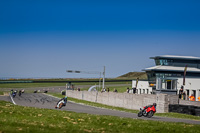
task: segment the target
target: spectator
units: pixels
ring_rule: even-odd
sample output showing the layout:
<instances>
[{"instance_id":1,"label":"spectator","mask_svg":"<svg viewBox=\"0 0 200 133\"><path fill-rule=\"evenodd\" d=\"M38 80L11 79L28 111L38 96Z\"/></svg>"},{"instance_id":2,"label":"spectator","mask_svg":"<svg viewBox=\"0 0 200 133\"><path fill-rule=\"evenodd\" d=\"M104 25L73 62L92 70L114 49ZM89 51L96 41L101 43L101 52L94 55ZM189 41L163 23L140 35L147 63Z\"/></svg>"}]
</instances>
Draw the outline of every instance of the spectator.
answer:
<instances>
[{"instance_id":1,"label":"spectator","mask_svg":"<svg viewBox=\"0 0 200 133\"><path fill-rule=\"evenodd\" d=\"M118 93L116 92L118 92L116 88L114 88L114 92Z\"/></svg>"},{"instance_id":2,"label":"spectator","mask_svg":"<svg viewBox=\"0 0 200 133\"><path fill-rule=\"evenodd\" d=\"M200 95L198 98L198 101L200 101Z\"/></svg>"},{"instance_id":3,"label":"spectator","mask_svg":"<svg viewBox=\"0 0 200 133\"><path fill-rule=\"evenodd\" d=\"M80 91L80 88L78 88L78 91Z\"/></svg>"},{"instance_id":4,"label":"spectator","mask_svg":"<svg viewBox=\"0 0 200 133\"><path fill-rule=\"evenodd\" d=\"M183 86L181 86L181 89L179 91L179 99L181 99L183 94Z\"/></svg>"},{"instance_id":5,"label":"spectator","mask_svg":"<svg viewBox=\"0 0 200 133\"><path fill-rule=\"evenodd\" d=\"M135 88L132 88L133 90L134 95L136 92L136 87L133 87Z\"/></svg>"},{"instance_id":6,"label":"spectator","mask_svg":"<svg viewBox=\"0 0 200 133\"><path fill-rule=\"evenodd\" d=\"M193 94L190 96L189 97L190 101L195 101L195 98Z\"/></svg>"},{"instance_id":7,"label":"spectator","mask_svg":"<svg viewBox=\"0 0 200 133\"><path fill-rule=\"evenodd\" d=\"M107 91L109 92L110 91L108 87Z\"/></svg>"},{"instance_id":8,"label":"spectator","mask_svg":"<svg viewBox=\"0 0 200 133\"><path fill-rule=\"evenodd\" d=\"M186 100L186 94L184 90L183 95L183 100Z\"/></svg>"},{"instance_id":9,"label":"spectator","mask_svg":"<svg viewBox=\"0 0 200 133\"><path fill-rule=\"evenodd\" d=\"M129 86L127 89L127 93L129 93Z\"/></svg>"}]
</instances>

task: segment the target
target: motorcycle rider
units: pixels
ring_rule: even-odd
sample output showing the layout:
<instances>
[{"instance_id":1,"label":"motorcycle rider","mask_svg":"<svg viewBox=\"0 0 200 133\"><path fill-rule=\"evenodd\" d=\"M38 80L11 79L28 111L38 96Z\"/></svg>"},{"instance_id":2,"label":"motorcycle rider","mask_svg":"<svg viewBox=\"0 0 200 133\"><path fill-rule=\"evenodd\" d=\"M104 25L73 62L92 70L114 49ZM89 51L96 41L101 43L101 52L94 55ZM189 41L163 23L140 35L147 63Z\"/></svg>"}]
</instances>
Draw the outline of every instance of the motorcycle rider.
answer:
<instances>
[{"instance_id":1,"label":"motorcycle rider","mask_svg":"<svg viewBox=\"0 0 200 133\"><path fill-rule=\"evenodd\" d=\"M13 94L13 90L12 88L10 93L11 93L12 96Z\"/></svg>"},{"instance_id":2,"label":"motorcycle rider","mask_svg":"<svg viewBox=\"0 0 200 133\"><path fill-rule=\"evenodd\" d=\"M155 108L156 109L157 104L155 103L153 103L153 105Z\"/></svg>"},{"instance_id":3,"label":"motorcycle rider","mask_svg":"<svg viewBox=\"0 0 200 133\"><path fill-rule=\"evenodd\" d=\"M17 90L14 91L12 97L13 95L13 99L17 94Z\"/></svg>"},{"instance_id":4,"label":"motorcycle rider","mask_svg":"<svg viewBox=\"0 0 200 133\"><path fill-rule=\"evenodd\" d=\"M21 96L21 92L22 93L20 89L18 95Z\"/></svg>"},{"instance_id":5,"label":"motorcycle rider","mask_svg":"<svg viewBox=\"0 0 200 133\"><path fill-rule=\"evenodd\" d=\"M152 104L154 105L149 105L144 107L144 109L141 109L140 107L140 112L138 113L138 117L144 116L150 118L153 116L156 111L156 105L158 104L154 103Z\"/></svg>"},{"instance_id":6,"label":"motorcycle rider","mask_svg":"<svg viewBox=\"0 0 200 133\"><path fill-rule=\"evenodd\" d=\"M154 106L156 110L157 103L156 105L156 103L152 103L154 104L152 105L145 106L145 110L146 109L149 107L150 107Z\"/></svg>"},{"instance_id":7,"label":"motorcycle rider","mask_svg":"<svg viewBox=\"0 0 200 133\"><path fill-rule=\"evenodd\" d=\"M59 107L58 103L59 105L59 102L63 101L64 105L63 103L63 106L66 106L67 100L67 96L63 98L58 101L55 108L58 108Z\"/></svg>"}]
</instances>

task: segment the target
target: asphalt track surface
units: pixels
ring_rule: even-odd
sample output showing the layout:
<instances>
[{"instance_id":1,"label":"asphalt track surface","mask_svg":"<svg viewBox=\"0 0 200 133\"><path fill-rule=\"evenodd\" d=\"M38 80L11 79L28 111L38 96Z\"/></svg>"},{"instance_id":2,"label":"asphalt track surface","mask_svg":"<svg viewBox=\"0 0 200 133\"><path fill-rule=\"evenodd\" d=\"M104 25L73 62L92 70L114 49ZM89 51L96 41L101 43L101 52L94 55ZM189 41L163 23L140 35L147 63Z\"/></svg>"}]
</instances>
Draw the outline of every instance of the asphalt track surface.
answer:
<instances>
[{"instance_id":1,"label":"asphalt track surface","mask_svg":"<svg viewBox=\"0 0 200 133\"><path fill-rule=\"evenodd\" d=\"M191 124L200 124L200 121L191 120L172 118L162 117L154 116L151 118L142 117L138 117L137 114L119 111L94 107L81 104L75 103L68 101L67 105L61 109L60 110L66 111L70 111L80 113L84 113L100 115L105 115L116 116L120 117L137 119L150 120L156 121L175 122L179 122ZM41 108L54 109L55 109L56 104L59 99L55 97L46 94L40 93L25 93L20 96L17 95L12 101L12 98L8 96L2 96L1 95L0 100L3 100L13 102L17 105L33 107Z\"/></svg>"}]
</instances>

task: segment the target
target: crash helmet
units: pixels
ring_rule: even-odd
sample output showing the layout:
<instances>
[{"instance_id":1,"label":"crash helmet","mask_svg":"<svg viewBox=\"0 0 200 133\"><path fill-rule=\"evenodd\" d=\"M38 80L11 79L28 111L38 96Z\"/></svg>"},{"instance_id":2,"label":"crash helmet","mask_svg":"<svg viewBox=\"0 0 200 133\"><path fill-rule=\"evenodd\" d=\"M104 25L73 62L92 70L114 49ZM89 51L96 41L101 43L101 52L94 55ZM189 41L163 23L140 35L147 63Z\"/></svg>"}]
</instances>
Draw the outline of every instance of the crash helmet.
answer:
<instances>
[{"instance_id":1,"label":"crash helmet","mask_svg":"<svg viewBox=\"0 0 200 133\"><path fill-rule=\"evenodd\" d=\"M67 99L67 96L65 96L65 99Z\"/></svg>"},{"instance_id":2,"label":"crash helmet","mask_svg":"<svg viewBox=\"0 0 200 133\"><path fill-rule=\"evenodd\" d=\"M152 104L155 106L158 104L154 103Z\"/></svg>"}]
</instances>

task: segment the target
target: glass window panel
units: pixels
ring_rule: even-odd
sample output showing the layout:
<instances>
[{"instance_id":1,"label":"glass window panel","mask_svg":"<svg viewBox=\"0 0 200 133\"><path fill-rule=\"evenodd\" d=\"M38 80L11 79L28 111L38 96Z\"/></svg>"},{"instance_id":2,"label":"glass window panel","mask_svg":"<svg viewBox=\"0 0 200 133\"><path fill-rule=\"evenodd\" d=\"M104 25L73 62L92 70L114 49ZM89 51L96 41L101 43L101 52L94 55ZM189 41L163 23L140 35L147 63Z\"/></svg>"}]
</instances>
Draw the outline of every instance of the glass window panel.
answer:
<instances>
[{"instance_id":1,"label":"glass window panel","mask_svg":"<svg viewBox=\"0 0 200 133\"><path fill-rule=\"evenodd\" d=\"M172 84L171 80L166 80L166 89L171 90L171 84Z\"/></svg>"},{"instance_id":2,"label":"glass window panel","mask_svg":"<svg viewBox=\"0 0 200 133\"><path fill-rule=\"evenodd\" d=\"M176 90L177 86L176 88L177 84L177 80L172 80L172 89L175 90Z\"/></svg>"}]
</instances>

